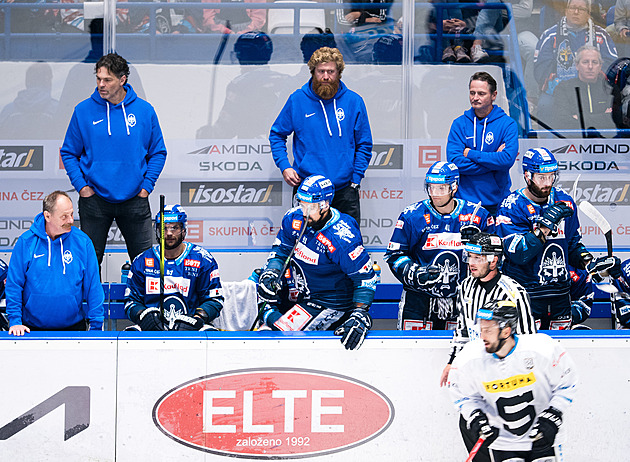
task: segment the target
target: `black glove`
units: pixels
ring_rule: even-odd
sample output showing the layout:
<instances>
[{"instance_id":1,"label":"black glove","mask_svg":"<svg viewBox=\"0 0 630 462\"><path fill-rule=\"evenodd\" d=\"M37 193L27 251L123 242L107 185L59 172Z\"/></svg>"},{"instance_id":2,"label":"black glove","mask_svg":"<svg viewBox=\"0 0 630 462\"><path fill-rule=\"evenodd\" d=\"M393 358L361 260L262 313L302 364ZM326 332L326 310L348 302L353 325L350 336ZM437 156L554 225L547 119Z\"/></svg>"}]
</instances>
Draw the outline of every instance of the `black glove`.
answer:
<instances>
[{"instance_id":1,"label":"black glove","mask_svg":"<svg viewBox=\"0 0 630 462\"><path fill-rule=\"evenodd\" d=\"M429 288L436 283L440 276L440 272L439 267L433 265L429 265L425 267L420 266L418 263L413 263L408 265L403 274L403 282L413 289Z\"/></svg>"},{"instance_id":2,"label":"black glove","mask_svg":"<svg viewBox=\"0 0 630 462\"><path fill-rule=\"evenodd\" d=\"M198 316L194 316L178 315L174 323L173 328L174 331L198 331L202 329L205 324L203 320Z\"/></svg>"},{"instance_id":3,"label":"black glove","mask_svg":"<svg viewBox=\"0 0 630 462\"><path fill-rule=\"evenodd\" d=\"M557 202L547 208L538 222L540 225L550 229L552 234L556 234L558 231L558 224L565 218L567 218L573 215L573 211L565 202Z\"/></svg>"},{"instance_id":4,"label":"black glove","mask_svg":"<svg viewBox=\"0 0 630 462\"><path fill-rule=\"evenodd\" d=\"M621 260L615 256L609 257L600 257L596 259L590 261L586 266L587 271L592 274L597 273L600 277L604 277L608 275L615 279L622 276L621 265Z\"/></svg>"},{"instance_id":5,"label":"black glove","mask_svg":"<svg viewBox=\"0 0 630 462\"><path fill-rule=\"evenodd\" d=\"M591 307L587 303L582 300L572 301L571 305L572 323L573 325L581 323L588 319L591 313Z\"/></svg>"},{"instance_id":6,"label":"black glove","mask_svg":"<svg viewBox=\"0 0 630 462\"><path fill-rule=\"evenodd\" d=\"M261 275L260 277L257 291L259 296L264 300L270 301L272 302L277 300L276 295L280 287L279 280L281 274L278 269L266 269Z\"/></svg>"},{"instance_id":7,"label":"black glove","mask_svg":"<svg viewBox=\"0 0 630 462\"><path fill-rule=\"evenodd\" d=\"M499 435L499 428L490 425L486 414L478 408L471 415L471 419L469 422L468 426L473 435L480 437L484 436L486 445L491 444Z\"/></svg>"},{"instance_id":8,"label":"black glove","mask_svg":"<svg viewBox=\"0 0 630 462\"><path fill-rule=\"evenodd\" d=\"M470 241L471 237L480 232L480 228L474 225L465 225L460 228L461 240L462 243L466 243Z\"/></svg>"},{"instance_id":9,"label":"black glove","mask_svg":"<svg viewBox=\"0 0 630 462\"><path fill-rule=\"evenodd\" d=\"M549 407L542 412L538 417L537 421L530 433L529 436L533 441L532 450L541 450L553 446L556 435L562 423L562 412L552 407Z\"/></svg>"},{"instance_id":10,"label":"black glove","mask_svg":"<svg viewBox=\"0 0 630 462\"><path fill-rule=\"evenodd\" d=\"M334 335L342 336L341 343L349 350L354 350L360 348L368 332L372 325L372 319L368 312L362 309L355 309L350 316L340 327L335 330Z\"/></svg>"},{"instance_id":11,"label":"black glove","mask_svg":"<svg viewBox=\"0 0 630 462\"><path fill-rule=\"evenodd\" d=\"M139 317L139 321L138 323L142 331L164 331L164 324L162 320L160 310L156 307L151 307L153 308L148 308L140 312Z\"/></svg>"}]
</instances>

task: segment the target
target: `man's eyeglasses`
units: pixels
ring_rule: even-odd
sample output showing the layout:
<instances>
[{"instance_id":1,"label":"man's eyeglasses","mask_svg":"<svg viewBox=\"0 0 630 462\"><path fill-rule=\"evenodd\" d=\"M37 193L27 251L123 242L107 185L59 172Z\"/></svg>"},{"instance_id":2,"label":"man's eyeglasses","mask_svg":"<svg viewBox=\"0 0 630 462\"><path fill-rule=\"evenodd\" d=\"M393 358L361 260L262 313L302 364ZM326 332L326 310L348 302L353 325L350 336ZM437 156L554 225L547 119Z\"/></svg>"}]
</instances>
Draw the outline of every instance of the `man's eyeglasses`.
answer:
<instances>
[{"instance_id":1,"label":"man's eyeglasses","mask_svg":"<svg viewBox=\"0 0 630 462\"><path fill-rule=\"evenodd\" d=\"M569 6L568 8L567 6L567 11L571 11L577 13L588 13L589 11L587 8L583 7L573 7Z\"/></svg>"}]
</instances>

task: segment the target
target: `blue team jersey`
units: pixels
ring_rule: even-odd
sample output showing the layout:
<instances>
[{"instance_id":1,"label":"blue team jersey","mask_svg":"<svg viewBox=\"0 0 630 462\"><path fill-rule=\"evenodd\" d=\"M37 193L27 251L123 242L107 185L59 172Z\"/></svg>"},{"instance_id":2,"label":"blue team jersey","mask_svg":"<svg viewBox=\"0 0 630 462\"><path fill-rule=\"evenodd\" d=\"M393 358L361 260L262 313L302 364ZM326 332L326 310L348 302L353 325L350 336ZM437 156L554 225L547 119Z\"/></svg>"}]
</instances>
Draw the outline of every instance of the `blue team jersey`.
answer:
<instances>
[{"instance_id":1,"label":"blue team jersey","mask_svg":"<svg viewBox=\"0 0 630 462\"><path fill-rule=\"evenodd\" d=\"M580 226L575 202L568 194L557 188L552 188L548 201L543 205L537 204L526 197L522 189L514 192L505 199L497 213L497 234L504 239L505 256L502 271L520 283L533 298L565 295L569 293L571 280L568 267L572 252L581 244ZM542 247L538 240L534 240L535 248L525 239L526 235L538 227L538 221L549 206L557 202L564 202L574 211L573 215L561 221L557 235L549 235Z\"/></svg>"},{"instance_id":2,"label":"blue team jersey","mask_svg":"<svg viewBox=\"0 0 630 462\"><path fill-rule=\"evenodd\" d=\"M361 234L355 220L331 207L331 217L324 227L317 231L310 227L306 229L300 241L296 246L291 267L293 271L293 277L299 290L304 297L318 303L324 308L347 310L353 308L353 301L370 304L373 299L377 281L368 252L364 248ZM273 245L267 265L273 260L282 266L300 234L304 221L301 209L293 208L286 213L282 221L281 228Z\"/></svg>"},{"instance_id":3,"label":"blue team jersey","mask_svg":"<svg viewBox=\"0 0 630 462\"><path fill-rule=\"evenodd\" d=\"M0 260L0 302L3 298L4 300L5 292L5 283L8 271L8 266L1 258Z\"/></svg>"},{"instance_id":4,"label":"blue team jersey","mask_svg":"<svg viewBox=\"0 0 630 462\"><path fill-rule=\"evenodd\" d=\"M460 199L455 199L456 205L452 213L443 215L436 211L428 199L407 206L399 216L385 254L385 260L391 265L397 266L410 259L422 266L433 265L440 267L441 277L439 282L430 288L421 290L432 297L439 298L455 297L460 279L466 278L466 265L462 263L463 246L460 233L461 226L475 225L483 232L494 233L494 219L482 206Z\"/></svg>"},{"instance_id":5,"label":"blue team jersey","mask_svg":"<svg viewBox=\"0 0 630 462\"><path fill-rule=\"evenodd\" d=\"M217 262L209 252L197 245L185 241L185 250L177 259L164 261L164 299L173 296L181 301L186 312L181 314L193 316L198 308L203 309L208 315L210 321L216 318L220 313L223 303L223 297ZM137 316L140 311L148 307L158 307L161 301L160 288L160 253L159 246L155 245L135 258L128 276L127 288L125 295L125 312L132 321L138 322ZM165 317L168 321L179 313L169 313L165 311Z\"/></svg>"}]
</instances>

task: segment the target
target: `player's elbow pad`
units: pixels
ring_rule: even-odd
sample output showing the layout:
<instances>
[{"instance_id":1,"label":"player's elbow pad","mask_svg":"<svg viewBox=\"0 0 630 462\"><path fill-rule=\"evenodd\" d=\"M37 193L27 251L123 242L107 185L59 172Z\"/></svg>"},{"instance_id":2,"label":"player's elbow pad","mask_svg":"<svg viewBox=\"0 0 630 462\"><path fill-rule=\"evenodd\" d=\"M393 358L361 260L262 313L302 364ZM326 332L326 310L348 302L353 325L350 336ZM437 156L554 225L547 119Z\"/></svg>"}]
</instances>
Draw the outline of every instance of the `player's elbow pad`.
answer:
<instances>
[{"instance_id":1,"label":"player's elbow pad","mask_svg":"<svg viewBox=\"0 0 630 462\"><path fill-rule=\"evenodd\" d=\"M506 256L514 263L518 265L524 265L538 256L542 250L544 245L532 232L526 233L528 234L514 236L506 245Z\"/></svg>"}]
</instances>

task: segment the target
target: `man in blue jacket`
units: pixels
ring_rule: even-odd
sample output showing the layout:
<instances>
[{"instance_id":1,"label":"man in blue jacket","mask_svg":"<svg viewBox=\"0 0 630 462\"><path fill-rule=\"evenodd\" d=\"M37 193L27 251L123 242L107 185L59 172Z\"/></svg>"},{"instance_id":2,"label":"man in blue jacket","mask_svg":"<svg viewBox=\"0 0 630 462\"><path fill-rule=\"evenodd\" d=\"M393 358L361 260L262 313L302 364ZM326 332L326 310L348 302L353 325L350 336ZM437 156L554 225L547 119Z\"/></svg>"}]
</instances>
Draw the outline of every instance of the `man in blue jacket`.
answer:
<instances>
[{"instance_id":1,"label":"man in blue jacket","mask_svg":"<svg viewBox=\"0 0 630 462\"><path fill-rule=\"evenodd\" d=\"M308 63L312 77L305 85L290 96L271 128L269 139L275 163L282 172L285 182L294 188L294 195L303 178L320 173L331 180L336 192L331 207L349 215L360 224L359 188L372 155L372 137L365 103L358 94L348 89L340 79L345 66L342 55L337 48L322 47L314 52ZM287 137L293 133L293 165L289 162L286 145Z\"/></svg>"},{"instance_id":2,"label":"man in blue jacket","mask_svg":"<svg viewBox=\"0 0 630 462\"><path fill-rule=\"evenodd\" d=\"M104 298L94 246L88 236L73 225L74 212L71 200L65 192L55 191L43 200L43 212L36 216L30 229L21 235L14 248L10 262L6 286L6 311L9 322L9 334L20 336L32 330L86 330L86 319L89 323L89 330L101 330L104 318ZM87 312L82 305L83 299L87 304Z\"/></svg>"},{"instance_id":3,"label":"man in blue jacket","mask_svg":"<svg viewBox=\"0 0 630 462\"><path fill-rule=\"evenodd\" d=\"M471 78L469 84L469 95L471 108L453 122L449 133L447 145L447 159L458 167L460 175L459 188L456 196L481 205L494 216L501 201L510 193L511 182L509 172L516 159L518 152L518 131L516 122L512 119L499 107L494 104L497 94L497 83L491 75L485 72L476 72Z\"/></svg>"},{"instance_id":4,"label":"man in blue jacket","mask_svg":"<svg viewBox=\"0 0 630 462\"><path fill-rule=\"evenodd\" d=\"M60 152L67 173L72 184L79 193L79 213L82 230L92 239L100 265L103 257L109 229L114 218L125 240L131 261L139 254L151 246L152 238L151 214L148 197L153 190L166 159L166 150L157 116L152 106L138 97L128 82L129 66L125 59L114 53L102 57L95 65L97 87L92 96L76 105Z\"/></svg>"}]
</instances>

